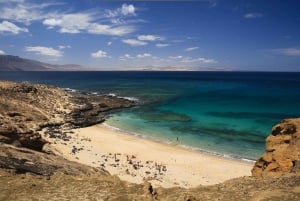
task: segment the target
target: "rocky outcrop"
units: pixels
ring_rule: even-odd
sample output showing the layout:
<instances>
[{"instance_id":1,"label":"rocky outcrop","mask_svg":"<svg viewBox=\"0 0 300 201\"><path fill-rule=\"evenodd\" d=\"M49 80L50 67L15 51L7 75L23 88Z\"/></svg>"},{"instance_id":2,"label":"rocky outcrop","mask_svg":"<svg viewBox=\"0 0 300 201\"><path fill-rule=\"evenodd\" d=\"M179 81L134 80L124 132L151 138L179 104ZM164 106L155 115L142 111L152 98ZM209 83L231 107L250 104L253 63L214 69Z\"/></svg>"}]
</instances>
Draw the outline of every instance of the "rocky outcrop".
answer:
<instances>
[{"instance_id":1,"label":"rocky outcrop","mask_svg":"<svg viewBox=\"0 0 300 201\"><path fill-rule=\"evenodd\" d=\"M104 170L100 168L94 168L87 166L74 162L69 161L59 156L39 152L25 148L18 148L11 145L1 144L0 149L0 168L1 168L13 174L26 173L31 173L37 175L50 176L60 172L65 174L77 176L80 175L109 175L109 173Z\"/></svg>"},{"instance_id":2,"label":"rocky outcrop","mask_svg":"<svg viewBox=\"0 0 300 201\"><path fill-rule=\"evenodd\" d=\"M71 101L80 106L71 111L66 121L71 124L73 128L79 128L86 127L100 123L105 121L105 113L114 109L125 108L132 107L135 103L129 100L106 95L100 96L86 95L80 94L74 95Z\"/></svg>"},{"instance_id":3,"label":"rocky outcrop","mask_svg":"<svg viewBox=\"0 0 300 201\"><path fill-rule=\"evenodd\" d=\"M41 136L43 132L51 137L67 140L66 133L71 132L71 129L76 128L85 127L97 124L105 120L105 113L114 109L134 106L136 102L121 98L109 96L99 96L76 93L69 93L56 87L36 84L22 83L17 83L5 81L0 81L0 142L14 145L18 147L24 147L35 150L41 151L46 142Z\"/></svg>"},{"instance_id":4,"label":"rocky outcrop","mask_svg":"<svg viewBox=\"0 0 300 201\"><path fill-rule=\"evenodd\" d=\"M37 131L40 125L53 121L61 121L62 117L72 107L67 103L62 102L69 100L69 95L63 91L56 88L43 85L35 85L23 83L4 82L0 82L0 141L6 143L29 148L36 150L41 150L46 141L42 139L41 134Z\"/></svg>"},{"instance_id":5,"label":"rocky outcrop","mask_svg":"<svg viewBox=\"0 0 300 201\"><path fill-rule=\"evenodd\" d=\"M273 177L280 176L287 173L296 172L300 172L300 118L295 119L287 119L276 125L272 129L272 133L267 137L266 142L266 151L257 161L254 166L252 170L252 175L259 178Z\"/></svg>"}]
</instances>

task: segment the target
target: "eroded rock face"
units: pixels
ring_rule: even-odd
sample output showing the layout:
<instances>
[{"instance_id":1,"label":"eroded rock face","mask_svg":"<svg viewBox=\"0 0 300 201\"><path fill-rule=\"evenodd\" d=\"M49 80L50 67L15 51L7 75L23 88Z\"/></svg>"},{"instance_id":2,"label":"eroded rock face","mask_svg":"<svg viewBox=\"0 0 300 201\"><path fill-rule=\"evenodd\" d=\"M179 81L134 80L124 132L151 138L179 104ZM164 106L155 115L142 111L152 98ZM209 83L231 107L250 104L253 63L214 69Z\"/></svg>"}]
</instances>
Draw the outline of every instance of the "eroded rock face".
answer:
<instances>
[{"instance_id":1,"label":"eroded rock face","mask_svg":"<svg viewBox=\"0 0 300 201\"><path fill-rule=\"evenodd\" d=\"M252 170L252 175L259 178L272 177L280 176L286 173L295 172L299 172L300 154L300 117L295 119L287 119L276 125L272 129L272 133L267 137L266 142L266 151L257 161L254 166Z\"/></svg>"}]
</instances>

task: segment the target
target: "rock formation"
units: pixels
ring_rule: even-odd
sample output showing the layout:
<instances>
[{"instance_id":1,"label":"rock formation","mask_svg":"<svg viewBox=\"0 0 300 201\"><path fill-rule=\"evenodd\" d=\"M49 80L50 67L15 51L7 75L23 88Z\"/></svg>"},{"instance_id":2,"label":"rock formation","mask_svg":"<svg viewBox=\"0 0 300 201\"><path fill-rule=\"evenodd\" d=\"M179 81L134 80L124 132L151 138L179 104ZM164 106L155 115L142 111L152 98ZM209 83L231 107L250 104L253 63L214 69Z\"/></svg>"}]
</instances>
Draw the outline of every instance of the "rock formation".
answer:
<instances>
[{"instance_id":1,"label":"rock formation","mask_svg":"<svg viewBox=\"0 0 300 201\"><path fill-rule=\"evenodd\" d=\"M267 137L266 142L266 152L258 160L255 164L252 171L252 175L259 178L272 177L280 176L284 174L297 171L299 172L300 168L300 118L295 119L287 119L276 125L272 129L272 133Z\"/></svg>"},{"instance_id":2,"label":"rock formation","mask_svg":"<svg viewBox=\"0 0 300 201\"><path fill-rule=\"evenodd\" d=\"M55 137L65 139L65 133L70 131L70 129L94 125L105 120L105 112L124 107L130 107L136 104L132 101L116 97L108 96L96 96L72 93L72 94L55 87L43 85L35 85L27 83L17 83L4 81L0 81L0 142L2 142L41 151L46 141L42 139L41 135L42 131L51 137Z\"/></svg>"},{"instance_id":3,"label":"rock formation","mask_svg":"<svg viewBox=\"0 0 300 201\"><path fill-rule=\"evenodd\" d=\"M109 175L109 173L103 169L90 167L85 165L67 160L57 155L47 154L25 148L20 148L5 144L0 144L0 168L8 171L13 174L28 173L34 174L36 175L51 176L59 172L65 174L77 176L80 175L84 176L91 175Z\"/></svg>"}]
</instances>

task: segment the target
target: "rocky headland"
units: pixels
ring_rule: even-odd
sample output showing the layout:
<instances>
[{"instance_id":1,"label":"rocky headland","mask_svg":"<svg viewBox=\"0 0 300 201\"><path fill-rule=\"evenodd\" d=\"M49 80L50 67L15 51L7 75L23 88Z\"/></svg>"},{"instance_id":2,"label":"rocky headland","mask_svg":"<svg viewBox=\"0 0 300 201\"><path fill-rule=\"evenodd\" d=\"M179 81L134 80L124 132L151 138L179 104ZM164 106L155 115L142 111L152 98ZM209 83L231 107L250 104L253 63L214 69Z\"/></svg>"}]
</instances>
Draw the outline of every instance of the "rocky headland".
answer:
<instances>
[{"instance_id":1,"label":"rocky headland","mask_svg":"<svg viewBox=\"0 0 300 201\"><path fill-rule=\"evenodd\" d=\"M27 83L17 83L5 81L0 81L0 141L2 149L7 151L1 151L0 158L0 167L9 169L10 171L23 172L31 172L46 175L51 175L55 172L50 169L48 173L45 167L43 171L30 171L34 169L39 169L42 162L46 166L60 160L54 159L51 161L43 162L42 158L50 155L44 154L53 152L49 148L50 143L46 139L47 137L57 139L63 142L69 141L72 136L72 129L85 127L103 122L105 119L106 112L121 108L132 107L135 103L129 100L121 98L109 96L98 96L67 92L56 87L41 85L35 85Z\"/></svg>"},{"instance_id":2,"label":"rocky headland","mask_svg":"<svg viewBox=\"0 0 300 201\"><path fill-rule=\"evenodd\" d=\"M266 139L266 152L256 162L252 171L253 176L260 178L278 177L287 173L300 172L300 118L295 119L288 119L284 120L280 123L274 126L270 135Z\"/></svg>"},{"instance_id":3,"label":"rocky headland","mask_svg":"<svg viewBox=\"0 0 300 201\"><path fill-rule=\"evenodd\" d=\"M207 200L300 200L300 171L299 167L300 149L299 131L300 127L300 119L288 119L275 126L266 141L266 153L261 156L255 164L252 171L253 176L233 179L220 184L209 186L200 186L188 189L178 187L170 188L155 188L148 182L141 184L135 184L120 180L117 176L112 176L102 168L91 167L64 159L51 148L51 143L66 143L73 138L73 129L90 126L103 122L107 113L115 109L133 107L136 103L129 100L110 96L96 96L88 94L71 93L55 87L35 84L0 81L0 196L0 200L125 200L180 200L184 201ZM55 140L50 142L50 138Z\"/></svg>"}]
</instances>

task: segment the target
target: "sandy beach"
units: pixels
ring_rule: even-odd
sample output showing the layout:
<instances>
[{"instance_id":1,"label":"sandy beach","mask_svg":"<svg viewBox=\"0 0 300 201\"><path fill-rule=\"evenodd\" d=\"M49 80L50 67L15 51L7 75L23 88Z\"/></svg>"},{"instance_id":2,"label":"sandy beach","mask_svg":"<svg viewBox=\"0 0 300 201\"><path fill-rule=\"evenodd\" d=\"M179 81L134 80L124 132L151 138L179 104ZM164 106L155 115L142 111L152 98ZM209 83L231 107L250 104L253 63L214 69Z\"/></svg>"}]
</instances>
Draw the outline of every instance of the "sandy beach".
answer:
<instances>
[{"instance_id":1,"label":"sandy beach","mask_svg":"<svg viewBox=\"0 0 300 201\"><path fill-rule=\"evenodd\" d=\"M57 152L65 158L95 167L103 167L113 175L117 175L123 180L135 183L141 183L147 180L154 186L171 187L178 186L187 188L202 185L210 185L219 183L232 178L251 175L251 171L253 163L224 158L185 149L174 144L169 145L156 142L131 135L126 134L102 124L90 127L78 129L74 130L72 137L68 142L63 142L56 139L47 139L53 141L51 146Z\"/></svg>"}]
</instances>

